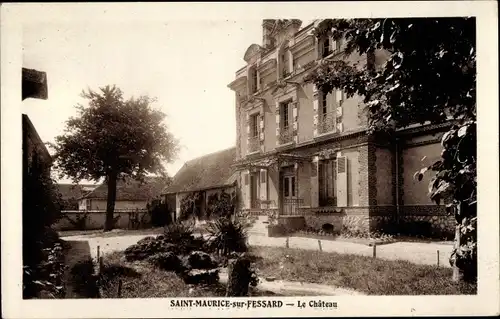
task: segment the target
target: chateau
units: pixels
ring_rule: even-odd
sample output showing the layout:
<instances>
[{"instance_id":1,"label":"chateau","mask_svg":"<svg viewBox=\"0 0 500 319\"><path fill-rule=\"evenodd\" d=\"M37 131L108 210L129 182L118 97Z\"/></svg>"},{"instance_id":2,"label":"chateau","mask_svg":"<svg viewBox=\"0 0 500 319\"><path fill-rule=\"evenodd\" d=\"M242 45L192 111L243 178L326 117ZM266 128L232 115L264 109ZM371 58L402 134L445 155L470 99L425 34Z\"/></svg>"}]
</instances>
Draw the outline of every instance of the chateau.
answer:
<instances>
[{"instance_id":1,"label":"chateau","mask_svg":"<svg viewBox=\"0 0 500 319\"><path fill-rule=\"evenodd\" d=\"M412 178L415 172L439 157L441 150L440 139L444 126L415 126L398 131L395 137L367 135L367 115L361 97L347 98L343 92L338 90L328 94L320 91L311 83L305 83L304 77L326 60L344 59L351 63L372 63L376 65L384 62L385 52L377 52L369 58L354 54L344 57L342 41L334 41L328 37L317 39L313 31L319 20L303 26L301 20L264 20L262 26L262 44L250 44L243 58L246 64L236 72L234 81L227 86L235 93L236 124L237 134L235 167L243 210L258 212L263 210L278 212L280 223L292 228L311 227L319 228L330 223L337 231L344 226L364 232L378 230L384 223L405 220L424 222L437 231L452 231L453 220L445 215L443 207L433 204L428 197L428 175L421 182Z\"/></svg>"}]
</instances>

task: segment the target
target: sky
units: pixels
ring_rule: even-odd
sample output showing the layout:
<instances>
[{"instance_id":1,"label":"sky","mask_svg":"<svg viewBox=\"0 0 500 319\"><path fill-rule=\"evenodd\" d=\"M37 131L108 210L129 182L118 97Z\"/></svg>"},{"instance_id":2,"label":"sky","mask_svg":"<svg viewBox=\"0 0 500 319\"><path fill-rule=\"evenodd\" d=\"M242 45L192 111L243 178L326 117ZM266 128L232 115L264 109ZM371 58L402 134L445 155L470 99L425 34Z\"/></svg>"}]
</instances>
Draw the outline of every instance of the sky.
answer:
<instances>
[{"instance_id":1,"label":"sky","mask_svg":"<svg viewBox=\"0 0 500 319\"><path fill-rule=\"evenodd\" d=\"M167 171L172 177L185 161L213 152L234 146L236 139L234 93L226 86L234 80L236 71L245 65L243 57L248 45L262 42L261 20L236 21L220 19L216 20L201 20L147 21L126 23L81 21L71 22L27 23L23 25L23 66L47 72L48 86L48 100L28 99L23 102L22 109L30 118L44 142L54 142L54 137L63 133L66 119L77 114L74 106L85 101L80 96L82 89L97 89L108 84L115 84L124 91L125 97L147 94L158 99L154 106L161 109L167 116L166 123L168 128L179 140L182 148L176 161L166 166ZM70 182L67 178L60 182Z\"/></svg>"}]
</instances>

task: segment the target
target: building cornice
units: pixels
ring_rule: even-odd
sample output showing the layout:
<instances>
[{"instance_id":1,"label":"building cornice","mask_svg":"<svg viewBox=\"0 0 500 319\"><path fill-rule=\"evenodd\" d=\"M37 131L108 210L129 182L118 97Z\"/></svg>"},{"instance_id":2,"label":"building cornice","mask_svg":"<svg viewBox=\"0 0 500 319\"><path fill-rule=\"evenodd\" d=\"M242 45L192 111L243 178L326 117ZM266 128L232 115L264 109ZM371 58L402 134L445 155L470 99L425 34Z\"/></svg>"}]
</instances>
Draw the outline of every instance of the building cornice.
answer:
<instances>
[{"instance_id":1,"label":"building cornice","mask_svg":"<svg viewBox=\"0 0 500 319\"><path fill-rule=\"evenodd\" d=\"M234 91L237 91L239 87L240 88L246 86L247 76L241 76L226 86L229 88Z\"/></svg>"}]
</instances>

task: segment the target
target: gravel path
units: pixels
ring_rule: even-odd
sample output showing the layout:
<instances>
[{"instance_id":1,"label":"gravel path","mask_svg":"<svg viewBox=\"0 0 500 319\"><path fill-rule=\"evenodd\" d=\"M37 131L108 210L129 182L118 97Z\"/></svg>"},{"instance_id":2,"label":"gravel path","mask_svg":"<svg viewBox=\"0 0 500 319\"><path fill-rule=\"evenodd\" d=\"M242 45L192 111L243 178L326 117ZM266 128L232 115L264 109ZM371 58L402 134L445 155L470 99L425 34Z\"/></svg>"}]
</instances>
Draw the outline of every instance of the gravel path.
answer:
<instances>
[{"instance_id":1,"label":"gravel path","mask_svg":"<svg viewBox=\"0 0 500 319\"><path fill-rule=\"evenodd\" d=\"M396 242L396 243L381 245L376 247L376 257L391 260L406 260L418 264L437 265L437 252L439 249L439 266L450 267L448 260L452 250L452 245L447 244L425 243ZM63 237L63 239L70 240L81 240L88 241L90 248L90 253L94 259L97 255L97 246L100 246L101 255L115 251L121 251L134 244L139 240L148 235L134 235L126 236L122 235L114 237L97 237L79 236ZM373 248L366 245L341 241L321 240L322 248L323 252L333 252L345 254L353 254L367 256L373 256ZM286 238L273 238L255 233L251 233L248 241L251 246L285 247L286 243ZM319 250L318 240L314 239L299 237L289 237L289 247L294 248L312 250Z\"/></svg>"},{"instance_id":2,"label":"gravel path","mask_svg":"<svg viewBox=\"0 0 500 319\"><path fill-rule=\"evenodd\" d=\"M262 291L269 291L278 294L298 294L306 296L328 296L351 295L364 295L364 293L355 290L320 284L296 282L279 280L271 281L267 281L265 278L259 277L259 282L256 288ZM226 284L228 280L228 276L227 272L221 271L219 275L221 283Z\"/></svg>"}]
</instances>

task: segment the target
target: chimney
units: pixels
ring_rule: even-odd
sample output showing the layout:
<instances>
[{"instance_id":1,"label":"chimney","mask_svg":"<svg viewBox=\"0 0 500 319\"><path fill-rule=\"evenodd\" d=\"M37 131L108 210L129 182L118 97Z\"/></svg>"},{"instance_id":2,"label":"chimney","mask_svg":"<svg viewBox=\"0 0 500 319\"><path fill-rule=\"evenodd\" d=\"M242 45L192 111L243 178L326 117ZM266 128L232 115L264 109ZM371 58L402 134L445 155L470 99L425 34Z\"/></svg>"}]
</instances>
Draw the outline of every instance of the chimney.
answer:
<instances>
[{"instance_id":1,"label":"chimney","mask_svg":"<svg viewBox=\"0 0 500 319\"><path fill-rule=\"evenodd\" d=\"M272 30L274 26L276 20L272 19L264 19L262 24L263 36L262 46L266 49L267 49L271 48L274 44L273 38L271 35Z\"/></svg>"}]
</instances>

